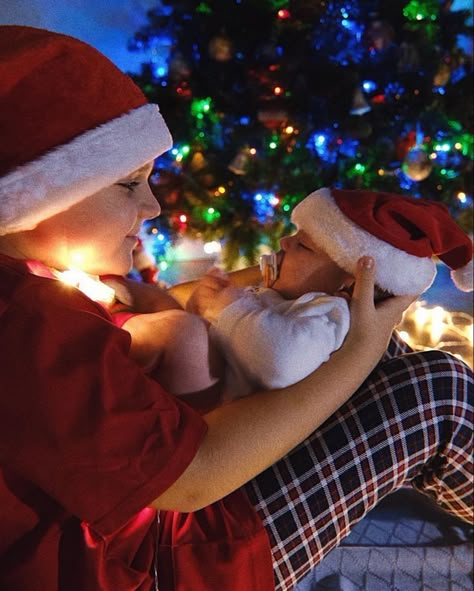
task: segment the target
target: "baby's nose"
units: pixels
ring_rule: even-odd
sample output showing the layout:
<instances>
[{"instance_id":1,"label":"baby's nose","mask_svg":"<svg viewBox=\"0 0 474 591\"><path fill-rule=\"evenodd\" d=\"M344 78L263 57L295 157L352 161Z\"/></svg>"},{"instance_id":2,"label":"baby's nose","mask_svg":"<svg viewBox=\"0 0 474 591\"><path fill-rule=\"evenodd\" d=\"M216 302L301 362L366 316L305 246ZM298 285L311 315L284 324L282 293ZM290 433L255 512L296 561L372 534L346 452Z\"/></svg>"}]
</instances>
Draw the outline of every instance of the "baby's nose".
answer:
<instances>
[{"instance_id":1,"label":"baby's nose","mask_svg":"<svg viewBox=\"0 0 474 591\"><path fill-rule=\"evenodd\" d=\"M292 243L292 236L285 236L280 239L280 245L282 250L288 250Z\"/></svg>"}]
</instances>

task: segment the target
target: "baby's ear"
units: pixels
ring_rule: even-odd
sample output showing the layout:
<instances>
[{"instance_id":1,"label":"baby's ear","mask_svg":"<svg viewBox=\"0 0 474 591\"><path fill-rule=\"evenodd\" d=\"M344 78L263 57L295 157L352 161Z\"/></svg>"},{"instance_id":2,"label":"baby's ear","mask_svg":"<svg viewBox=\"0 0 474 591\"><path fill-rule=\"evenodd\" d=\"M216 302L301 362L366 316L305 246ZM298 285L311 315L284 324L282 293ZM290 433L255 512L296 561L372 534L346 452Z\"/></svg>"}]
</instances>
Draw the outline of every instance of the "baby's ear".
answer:
<instances>
[{"instance_id":1,"label":"baby's ear","mask_svg":"<svg viewBox=\"0 0 474 591\"><path fill-rule=\"evenodd\" d=\"M355 281L355 278L349 275L347 275L343 281L341 285L338 290L340 292L344 292L350 294L348 295L352 295L352 293Z\"/></svg>"},{"instance_id":2,"label":"baby's ear","mask_svg":"<svg viewBox=\"0 0 474 591\"><path fill-rule=\"evenodd\" d=\"M377 303L387 299L393 296L393 294L392 293L388 291L383 289L376 285L374 289L374 301Z\"/></svg>"}]
</instances>

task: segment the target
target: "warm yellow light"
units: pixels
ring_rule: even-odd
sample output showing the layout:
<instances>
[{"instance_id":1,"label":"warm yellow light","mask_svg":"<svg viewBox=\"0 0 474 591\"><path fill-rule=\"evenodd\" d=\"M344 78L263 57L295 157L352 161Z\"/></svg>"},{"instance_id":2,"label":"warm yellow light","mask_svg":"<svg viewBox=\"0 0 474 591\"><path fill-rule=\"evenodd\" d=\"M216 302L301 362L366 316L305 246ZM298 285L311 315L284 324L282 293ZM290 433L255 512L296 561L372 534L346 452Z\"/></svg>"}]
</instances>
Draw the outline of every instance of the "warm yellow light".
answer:
<instances>
[{"instance_id":1,"label":"warm yellow light","mask_svg":"<svg viewBox=\"0 0 474 591\"><path fill-rule=\"evenodd\" d=\"M115 297L115 290L104 283L96 276L90 275L76 268L72 268L65 271L55 273L57 278L63 283L78 289L94 301L103 303L104 304L111 304Z\"/></svg>"},{"instance_id":2,"label":"warm yellow light","mask_svg":"<svg viewBox=\"0 0 474 591\"><path fill-rule=\"evenodd\" d=\"M437 343L441 340L445 327L450 324L449 320L449 316L442 307L438 306L432 310L431 315L431 326L430 330L431 334L431 340L433 343Z\"/></svg>"},{"instance_id":3,"label":"warm yellow light","mask_svg":"<svg viewBox=\"0 0 474 591\"><path fill-rule=\"evenodd\" d=\"M415 302L407 311L402 322L398 328L399 335L414 349L420 351L431 349L440 349L451 353L472 367L474 363L473 354L473 330L474 326L472 316L463 312L450 312L439 306L432 308L425 307L423 302Z\"/></svg>"}]
</instances>

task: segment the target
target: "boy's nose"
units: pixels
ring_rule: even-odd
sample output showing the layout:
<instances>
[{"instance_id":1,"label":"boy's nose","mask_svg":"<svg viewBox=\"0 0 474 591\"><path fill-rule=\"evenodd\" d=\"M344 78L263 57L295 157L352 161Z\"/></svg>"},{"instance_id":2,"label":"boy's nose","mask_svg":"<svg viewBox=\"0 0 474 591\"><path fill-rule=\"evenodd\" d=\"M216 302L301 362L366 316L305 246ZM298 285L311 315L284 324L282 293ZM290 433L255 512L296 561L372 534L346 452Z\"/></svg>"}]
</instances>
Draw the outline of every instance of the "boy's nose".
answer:
<instances>
[{"instance_id":1,"label":"boy's nose","mask_svg":"<svg viewBox=\"0 0 474 591\"><path fill-rule=\"evenodd\" d=\"M142 216L146 219L152 219L160 215L161 211L161 207L155 196L148 185L142 190L144 191L142 196L141 203L141 210Z\"/></svg>"}]
</instances>

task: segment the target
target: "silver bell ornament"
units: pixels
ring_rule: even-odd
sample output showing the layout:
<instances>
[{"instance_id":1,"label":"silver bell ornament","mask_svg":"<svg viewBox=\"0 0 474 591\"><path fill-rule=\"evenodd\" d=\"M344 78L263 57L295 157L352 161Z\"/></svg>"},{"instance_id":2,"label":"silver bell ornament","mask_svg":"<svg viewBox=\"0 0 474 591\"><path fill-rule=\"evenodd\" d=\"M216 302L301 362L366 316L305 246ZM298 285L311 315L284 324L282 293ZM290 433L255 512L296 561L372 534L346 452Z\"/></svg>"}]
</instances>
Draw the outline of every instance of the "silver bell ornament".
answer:
<instances>
[{"instance_id":1,"label":"silver bell ornament","mask_svg":"<svg viewBox=\"0 0 474 591\"><path fill-rule=\"evenodd\" d=\"M237 175L245 175L247 172L250 159L248 149L241 149L236 155L228 165L228 169L232 172Z\"/></svg>"},{"instance_id":2,"label":"silver bell ornament","mask_svg":"<svg viewBox=\"0 0 474 591\"><path fill-rule=\"evenodd\" d=\"M426 179L430 174L433 166L431 161L425 151L419 146L413 146L407 153L402 165L402 169L405 175L410 179L418 182Z\"/></svg>"},{"instance_id":3,"label":"silver bell ornament","mask_svg":"<svg viewBox=\"0 0 474 591\"><path fill-rule=\"evenodd\" d=\"M360 116L365 114L371 110L371 108L369 104L366 100L361 88L357 87L354 94L352 106L350 112L351 115L358 115Z\"/></svg>"}]
</instances>

